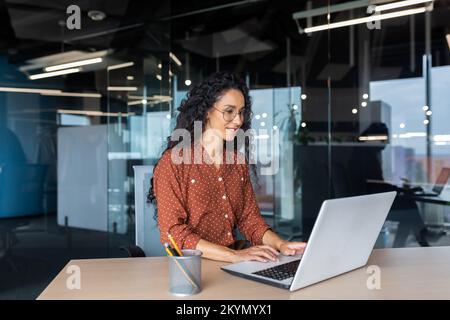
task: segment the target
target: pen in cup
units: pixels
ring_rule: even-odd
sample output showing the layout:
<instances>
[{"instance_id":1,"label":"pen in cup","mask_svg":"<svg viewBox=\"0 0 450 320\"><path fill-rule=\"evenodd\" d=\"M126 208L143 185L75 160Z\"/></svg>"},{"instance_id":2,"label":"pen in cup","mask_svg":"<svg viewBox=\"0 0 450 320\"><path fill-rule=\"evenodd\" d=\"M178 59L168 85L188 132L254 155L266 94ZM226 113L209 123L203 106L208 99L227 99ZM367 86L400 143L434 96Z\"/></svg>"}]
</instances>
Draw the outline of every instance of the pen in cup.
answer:
<instances>
[{"instance_id":1,"label":"pen in cup","mask_svg":"<svg viewBox=\"0 0 450 320\"><path fill-rule=\"evenodd\" d=\"M199 289L199 285L193 280L193 277L188 270L186 270L179 260L178 262L177 258L173 259L177 266L183 274L188 281L195 289ZM170 247L168 243L165 243L165 248L168 255L172 257L176 257L172 252Z\"/></svg>"},{"instance_id":2,"label":"pen in cup","mask_svg":"<svg viewBox=\"0 0 450 320\"><path fill-rule=\"evenodd\" d=\"M174 239L169 232L168 237L169 239L172 244L174 249L175 249L179 256L183 256L182 252L181 251L176 243Z\"/></svg>"}]
</instances>

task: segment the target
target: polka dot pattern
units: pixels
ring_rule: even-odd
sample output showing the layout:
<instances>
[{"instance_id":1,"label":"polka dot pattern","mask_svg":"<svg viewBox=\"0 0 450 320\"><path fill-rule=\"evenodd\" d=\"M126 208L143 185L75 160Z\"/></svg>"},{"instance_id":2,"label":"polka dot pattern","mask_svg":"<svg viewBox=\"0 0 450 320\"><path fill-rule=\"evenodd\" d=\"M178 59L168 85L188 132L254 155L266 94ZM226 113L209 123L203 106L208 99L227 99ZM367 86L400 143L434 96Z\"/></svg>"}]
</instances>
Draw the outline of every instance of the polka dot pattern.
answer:
<instances>
[{"instance_id":1,"label":"polka dot pattern","mask_svg":"<svg viewBox=\"0 0 450 320\"><path fill-rule=\"evenodd\" d=\"M250 179L248 164L240 163L227 164L224 157L224 163L218 168L214 165L199 161L198 156L203 154L203 159L210 158L202 146L191 147L191 164L182 163L177 165L171 158L171 150L167 150L162 156L158 163L154 173L154 190L157 202L158 216L158 223L161 235L160 242L164 243L169 241L167 235L170 233L181 248L188 249L195 249L199 240L203 239L216 244L227 246L231 244L236 240L233 231L236 226L242 234L255 245L262 244L262 238L265 232L270 228L261 215ZM233 155L235 160L243 155Z\"/></svg>"}]
</instances>

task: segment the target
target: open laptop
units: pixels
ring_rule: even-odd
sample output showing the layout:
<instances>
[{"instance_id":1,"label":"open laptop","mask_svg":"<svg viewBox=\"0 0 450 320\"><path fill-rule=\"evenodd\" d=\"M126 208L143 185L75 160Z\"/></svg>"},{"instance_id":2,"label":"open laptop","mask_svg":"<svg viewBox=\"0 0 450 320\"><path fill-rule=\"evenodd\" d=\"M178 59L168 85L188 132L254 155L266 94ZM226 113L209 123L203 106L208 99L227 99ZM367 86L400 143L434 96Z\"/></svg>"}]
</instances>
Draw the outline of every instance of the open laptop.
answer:
<instances>
[{"instance_id":1,"label":"open laptop","mask_svg":"<svg viewBox=\"0 0 450 320\"><path fill-rule=\"evenodd\" d=\"M268 262L246 261L223 266L222 270L238 276L283 288L293 291L358 268L364 266L367 262L380 231L395 198L396 192L383 193L336 199L324 201L322 205L307 245L303 255L289 256L279 255L279 262Z\"/></svg>"},{"instance_id":2,"label":"open laptop","mask_svg":"<svg viewBox=\"0 0 450 320\"><path fill-rule=\"evenodd\" d=\"M414 193L415 196L439 196L443 190L447 183L450 177L450 168L443 168L440 173L437 179L435 184L431 190L427 190L422 188L419 192Z\"/></svg>"}]
</instances>

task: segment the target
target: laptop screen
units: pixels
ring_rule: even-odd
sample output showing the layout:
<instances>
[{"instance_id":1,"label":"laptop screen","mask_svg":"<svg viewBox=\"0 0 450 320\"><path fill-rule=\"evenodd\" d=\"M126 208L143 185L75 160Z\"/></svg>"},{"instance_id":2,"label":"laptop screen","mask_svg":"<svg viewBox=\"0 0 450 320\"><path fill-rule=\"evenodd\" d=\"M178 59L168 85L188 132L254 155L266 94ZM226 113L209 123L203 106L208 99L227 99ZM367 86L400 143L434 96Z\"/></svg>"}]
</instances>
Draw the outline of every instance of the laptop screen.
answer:
<instances>
[{"instance_id":1,"label":"laptop screen","mask_svg":"<svg viewBox=\"0 0 450 320\"><path fill-rule=\"evenodd\" d=\"M435 185L432 190L433 190L433 192L440 194L447 183L450 177L450 168L443 168L440 173L438 177Z\"/></svg>"}]
</instances>

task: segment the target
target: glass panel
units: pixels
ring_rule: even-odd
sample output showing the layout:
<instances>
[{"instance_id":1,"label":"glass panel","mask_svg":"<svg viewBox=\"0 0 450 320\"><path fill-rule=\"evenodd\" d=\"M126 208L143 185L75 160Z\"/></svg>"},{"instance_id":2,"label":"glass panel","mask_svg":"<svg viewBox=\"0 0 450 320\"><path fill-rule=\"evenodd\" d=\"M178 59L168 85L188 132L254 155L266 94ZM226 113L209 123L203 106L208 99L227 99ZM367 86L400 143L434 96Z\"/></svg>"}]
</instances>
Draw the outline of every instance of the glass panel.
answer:
<instances>
[{"instance_id":1,"label":"glass panel","mask_svg":"<svg viewBox=\"0 0 450 320\"><path fill-rule=\"evenodd\" d=\"M108 112L118 115L108 117L108 230L110 234L109 248L118 248L123 245L135 245L135 204L134 173L137 166L154 165L159 158L166 139L170 134L170 130L172 118L172 97L171 82L177 82L171 70L174 67L169 56L169 41L161 35L158 50L153 52L149 50L143 58L130 60L123 60L116 66L110 67L108 71ZM165 28L166 32L170 32L169 24L160 23L159 28ZM133 56L134 52L129 52L128 57ZM147 194L141 196L146 198Z\"/></svg>"},{"instance_id":2,"label":"glass panel","mask_svg":"<svg viewBox=\"0 0 450 320\"><path fill-rule=\"evenodd\" d=\"M171 95L169 74L170 22L157 20L170 14L170 3L164 2L155 7L153 3L130 1L113 2L95 1L73 1L75 11L66 15L67 6L59 2L4 1L0 5L4 33L0 36L3 49L0 55L0 186L0 299L36 298L60 270L72 259L118 257L127 255L118 248L135 243L134 222L133 165L151 163L156 157L156 141L164 139L168 132ZM129 94L127 90L113 91L116 86L136 86L137 90ZM149 96L148 102L142 104L143 98L135 99L131 95ZM117 65L133 61L133 66L126 68ZM139 101L139 105L131 105L132 101Z\"/></svg>"},{"instance_id":3,"label":"glass panel","mask_svg":"<svg viewBox=\"0 0 450 320\"><path fill-rule=\"evenodd\" d=\"M332 108L331 189L333 198L394 190L398 193L376 246L391 247L439 245L441 231L434 232L433 226L445 226L447 208L444 204L431 204L416 194L423 189L425 193L429 193L443 167L448 166L448 154L443 118L435 116L434 104L440 114L444 116L442 83L447 81L444 71L448 62L448 47L444 41L445 35L440 28L447 24L437 18L446 8L436 3L428 6L425 12L332 29L331 38L331 104ZM338 11L331 15L331 21L346 21L369 14L373 11L366 7L356 7L351 10ZM386 12L382 11L374 14L383 16ZM424 4L413 6L421 8Z\"/></svg>"}]
</instances>

